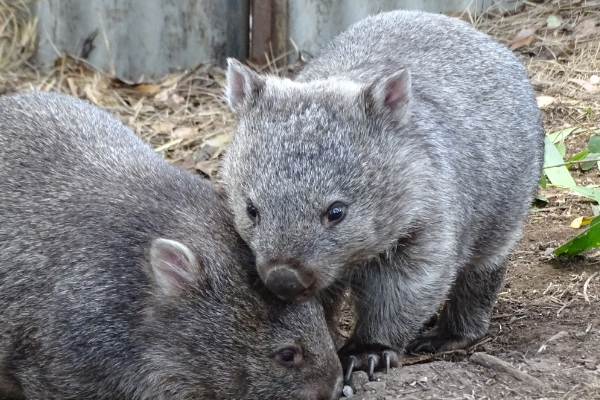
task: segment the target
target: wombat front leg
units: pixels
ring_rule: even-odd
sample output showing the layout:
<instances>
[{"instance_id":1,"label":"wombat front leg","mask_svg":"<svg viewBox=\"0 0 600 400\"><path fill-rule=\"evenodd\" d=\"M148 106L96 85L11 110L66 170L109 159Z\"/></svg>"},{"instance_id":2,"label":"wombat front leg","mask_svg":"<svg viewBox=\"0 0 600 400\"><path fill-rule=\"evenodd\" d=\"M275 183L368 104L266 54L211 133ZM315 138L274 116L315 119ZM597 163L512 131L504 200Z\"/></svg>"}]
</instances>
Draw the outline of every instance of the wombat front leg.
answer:
<instances>
[{"instance_id":1,"label":"wombat front leg","mask_svg":"<svg viewBox=\"0 0 600 400\"><path fill-rule=\"evenodd\" d=\"M435 311L450 290L451 280L449 269L439 265L433 265L425 259L415 259L396 255L389 259L380 259L363 266L352 276L352 287L356 297L355 307L357 314L357 322L352 337L338 353L348 379L353 370L365 370L372 377L373 370L399 366L405 345L412 339L423 324Z\"/></svg>"},{"instance_id":2,"label":"wombat front leg","mask_svg":"<svg viewBox=\"0 0 600 400\"><path fill-rule=\"evenodd\" d=\"M407 346L407 352L413 353L450 351L469 347L483 336L488 331L490 315L503 281L506 269L506 255L499 255L480 263L475 263L466 266L459 271L450 295L439 316L435 327L428 332L418 337Z\"/></svg>"}]
</instances>

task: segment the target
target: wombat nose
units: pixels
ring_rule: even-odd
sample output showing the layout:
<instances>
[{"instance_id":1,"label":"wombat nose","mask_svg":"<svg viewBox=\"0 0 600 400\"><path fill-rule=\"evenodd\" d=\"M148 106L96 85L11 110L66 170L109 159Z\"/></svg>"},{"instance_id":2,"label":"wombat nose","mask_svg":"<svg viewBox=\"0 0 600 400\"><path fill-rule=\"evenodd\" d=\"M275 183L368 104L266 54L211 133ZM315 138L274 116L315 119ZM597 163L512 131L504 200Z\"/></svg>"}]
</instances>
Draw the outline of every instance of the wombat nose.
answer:
<instances>
[{"instance_id":1,"label":"wombat nose","mask_svg":"<svg viewBox=\"0 0 600 400\"><path fill-rule=\"evenodd\" d=\"M305 274L301 274L297 271L286 266L276 266L269 271L265 281L265 284L270 291L280 298L286 301L292 301L299 302L309 300L311 292L309 289L314 282L314 278Z\"/></svg>"}]
</instances>

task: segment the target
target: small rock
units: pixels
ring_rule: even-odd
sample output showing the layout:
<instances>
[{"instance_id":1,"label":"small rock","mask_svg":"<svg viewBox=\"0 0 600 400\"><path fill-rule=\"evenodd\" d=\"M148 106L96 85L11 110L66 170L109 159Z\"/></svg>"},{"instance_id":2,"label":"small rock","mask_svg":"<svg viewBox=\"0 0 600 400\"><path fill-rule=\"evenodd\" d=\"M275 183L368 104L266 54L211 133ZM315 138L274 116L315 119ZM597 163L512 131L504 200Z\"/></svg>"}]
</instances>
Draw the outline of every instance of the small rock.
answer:
<instances>
[{"instance_id":1,"label":"small rock","mask_svg":"<svg viewBox=\"0 0 600 400\"><path fill-rule=\"evenodd\" d=\"M369 382L368 374L366 372L362 371L357 371L352 374L352 376L350 382L351 387L355 392L360 388L366 383Z\"/></svg>"},{"instance_id":2,"label":"small rock","mask_svg":"<svg viewBox=\"0 0 600 400\"><path fill-rule=\"evenodd\" d=\"M218 149L212 146L208 145L204 145L201 149L197 151L195 157L195 161L198 162L205 161L210 159L214 153Z\"/></svg>"},{"instance_id":3,"label":"small rock","mask_svg":"<svg viewBox=\"0 0 600 400\"><path fill-rule=\"evenodd\" d=\"M347 385L343 387L343 393L344 397L352 397L354 394L353 388Z\"/></svg>"},{"instance_id":4,"label":"small rock","mask_svg":"<svg viewBox=\"0 0 600 400\"><path fill-rule=\"evenodd\" d=\"M598 367L595 362L591 361L588 361L584 363L585 368L590 370L595 371Z\"/></svg>"},{"instance_id":5,"label":"small rock","mask_svg":"<svg viewBox=\"0 0 600 400\"><path fill-rule=\"evenodd\" d=\"M363 385L363 389L366 390L381 391L385 390L386 384L386 382L380 381L381 382L377 382L373 381L375 382L368 382Z\"/></svg>"}]
</instances>

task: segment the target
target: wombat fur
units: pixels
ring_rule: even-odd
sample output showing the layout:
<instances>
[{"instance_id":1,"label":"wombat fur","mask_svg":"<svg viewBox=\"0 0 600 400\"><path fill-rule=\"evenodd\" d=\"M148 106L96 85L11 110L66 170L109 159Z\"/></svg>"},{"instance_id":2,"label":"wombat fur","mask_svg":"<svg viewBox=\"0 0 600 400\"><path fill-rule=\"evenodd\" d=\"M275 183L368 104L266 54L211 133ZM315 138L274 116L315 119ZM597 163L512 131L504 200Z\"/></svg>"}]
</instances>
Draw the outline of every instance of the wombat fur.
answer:
<instances>
[{"instance_id":1,"label":"wombat fur","mask_svg":"<svg viewBox=\"0 0 600 400\"><path fill-rule=\"evenodd\" d=\"M282 302L263 287L254 270L252 256L235 231L229 213L209 183L169 164L113 117L83 101L65 95L36 93L0 98L0 398L35 399L338 399L341 392L341 366L323 315L323 307L316 302L296 304Z\"/></svg>"},{"instance_id":2,"label":"wombat fur","mask_svg":"<svg viewBox=\"0 0 600 400\"><path fill-rule=\"evenodd\" d=\"M468 346L487 332L489 316L503 280L507 257L518 239L540 175L544 150L544 134L539 112L525 68L508 49L459 19L421 12L394 11L366 18L337 37L293 80L257 74L230 59L226 97L239 122L225 159L223 177L234 212L236 228L255 253L258 273L272 291L284 299L302 301L317 295L334 300L343 285L350 285L358 318L353 335L339 353L346 368L371 369L393 363L408 344L408 351L444 351ZM445 299L445 304L434 329L416 338L418 331Z\"/></svg>"}]
</instances>

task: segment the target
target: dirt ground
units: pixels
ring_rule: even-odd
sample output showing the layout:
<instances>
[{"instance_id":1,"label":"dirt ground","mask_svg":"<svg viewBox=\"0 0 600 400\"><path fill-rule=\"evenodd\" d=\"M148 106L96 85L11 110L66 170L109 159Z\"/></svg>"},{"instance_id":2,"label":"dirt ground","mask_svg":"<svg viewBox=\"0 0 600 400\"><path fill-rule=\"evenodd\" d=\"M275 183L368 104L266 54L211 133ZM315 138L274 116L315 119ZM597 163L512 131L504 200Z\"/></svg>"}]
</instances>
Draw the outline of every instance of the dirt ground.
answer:
<instances>
[{"instance_id":1,"label":"dirt ground","mask_svg":"<svg viewBox=\"0 0 600 400\"><path fill-rule=\"evenodd\" d=\"M485 338L468 351L429 357L407 357L404 366L393 370L388 374L376 374L379 382L369 382L365 373L359 372L353 375L353 398L366 400L385 399L533 399L600 399L600 273L589 281L585 293L590 303L584 297L584 285L591 275L599 271L598 258L600 254L590 254L567 262L556 260L546 254L546 249L555 247L573 236L577 230L569 227L571 220L580 215L592 216L589 202L576 196L565 196L557 190L548 190L551 201L545 210L531 213L522 239L511 257L504 288L493 312L491 328ZM489 361L472 355L479 352L492 356L489 366L482 366Z\"/></svg>"},{"instance_id":2,"label":"dirt ground","mask_svg":"<svg viewBox=\"0 0 600 400\"><path fill-rule=\"evenodd\" d=\"M572 259L558 259L549 253L581 231L570 227L571 221L580 216L593 216L590 200L562 189L548 188L539 192L550 200L545 207L531 210L522 238L510 258L505 284L493 312L490 330L480 342L467 351L434 356L406 357L403 367L392 370L388 375L380 373L375 375L379 381L369 382L364 372L353 373L353 398L367 400L414 399L600 399L600 249L592 250ZM572 156L586 147L590 134L582 133L566 140L567 157ZM595 168L585 172L571 171L578 185L592 185L600 183L600 172Z\"/></svg>"}]
</instances>

